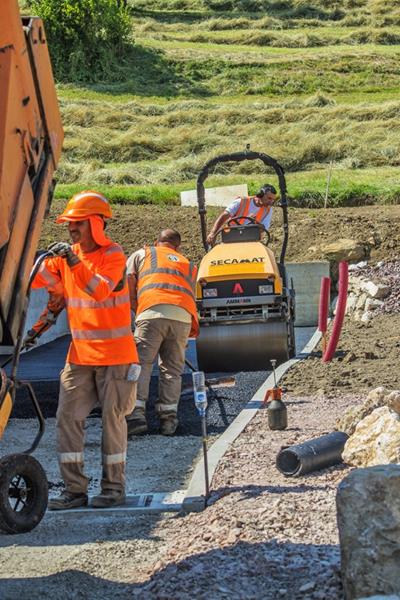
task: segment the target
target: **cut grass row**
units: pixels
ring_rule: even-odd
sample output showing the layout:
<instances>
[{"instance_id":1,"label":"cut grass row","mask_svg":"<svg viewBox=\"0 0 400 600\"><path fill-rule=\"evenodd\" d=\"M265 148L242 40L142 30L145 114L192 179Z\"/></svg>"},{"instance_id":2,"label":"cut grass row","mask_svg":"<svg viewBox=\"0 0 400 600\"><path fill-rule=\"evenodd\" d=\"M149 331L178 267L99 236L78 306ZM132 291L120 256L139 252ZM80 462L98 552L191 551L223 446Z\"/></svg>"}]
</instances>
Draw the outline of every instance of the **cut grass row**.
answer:
<instances>
[{"instance_id":1,"label":"cut grass row","mask_svg":"<svg viewBox=\"0 0 400 600\"><path fill-rule=\"evenodd\" d=\"M300 28L293 30L286 29L277 31L254 26L250 29L245 28L220 30L207 30L204 25L198 28L197 24L186 27L182 24L182 29L175 26L162 27L157 21L148 21L135 25L134 34L137 41L149 38L153 40L215 44L274 47L283 48L301 48L340 45L378 44L383 45L389 45L400 44L400 31L399 27L385 28L350 28L328 27Z\"/></svg>"},{"instance_id":2,"label":"cut grass row","mask_svg":"<svg viewBox=\"0 0 400 600\"><path fill-rule=\"evenodd\" d=\"M324 0L129 0L130 7L145 13L161 11L165 20L167 14L173 19L184 11L192 19L199 15L230 16L244 15L253 17L262 13L277 19L312 20L326 21L333 20L339 22L361 17L369 18L390 23L400 14L397 0L335 0L328 3Z\"/></svg>"},{"instance_id":3,"label":"cut grass row","mask_svg":"<svg viewBox=\"0 0 400 600\"><path fill-rule=\"evenodd\" d=\"M329 188L328 207L355 206L369 204L400 204L400 189L399 170L395 168L365 169L361 170L343 169L338 169L334 167ZM191 189L195 189L196 185L195 179L182 184L171 185L167 184L128 186L102 185L90 186L103 193L114 203L131 204L180 205L180 192ZM287 174L288 195L290 205L299 207L320 208L324 207L328 170L323 170L292 173ZM253 175L243 178L228 176L213 176L206 180L206 187L213 187L247 182L250 193L255 193L266 180L272 181L277 185L274 175L267 175L255 177ZM55 197L65 199L82 190L82 184L59 184L56 188Z\"/></svg>"},{"instance_id":4,"label":"cut grass row","mask_svg":"<svg viewBox=\"0 0 400 600\"><path fill-rule=\"evenodd\" d=\"M304 101L294 100L272 105L267 102L227 104L211 104L205 100L190 100L156 104L134 102L123 104L63 101L62 110L66 133L63 157L58 173L59 180L63 183L77 182L116 185L177 184L195 178L203 164L215 155L244 149L248 142L253 149L269 153L280 161L288 171L313 170L333 161L341 168L396 166L400 164L400 142L397 134L400 124L400 102L375 103L362 105L336 105L330 97L319 94ZM262 165L242 163L235 167L235 173L245 175L260 173ZM219 174L225 174L224 167L220 167Z\"/></svg>"},{"instance_id":5,"label":"cut grass row","mask_svg":"<svg viewBox=\"0 0 400 600\"><path fill-rule=\"evenodd\" d=\"M90 91L111 96L130 95L145 98L149 97L172 98L194 97L207 98L215 96L248 95L286 96L296 94L312 94L320 90L330 94L346 93L353 91L375 92L398 87L400 72L400 46L387 47L375 45L294 49L268 48L198 44L183 42L163 42L147 39L142 45L133 47L129 61L123 65L114 82L101 82L85 87Z\"/></svg>"}]
</instances>

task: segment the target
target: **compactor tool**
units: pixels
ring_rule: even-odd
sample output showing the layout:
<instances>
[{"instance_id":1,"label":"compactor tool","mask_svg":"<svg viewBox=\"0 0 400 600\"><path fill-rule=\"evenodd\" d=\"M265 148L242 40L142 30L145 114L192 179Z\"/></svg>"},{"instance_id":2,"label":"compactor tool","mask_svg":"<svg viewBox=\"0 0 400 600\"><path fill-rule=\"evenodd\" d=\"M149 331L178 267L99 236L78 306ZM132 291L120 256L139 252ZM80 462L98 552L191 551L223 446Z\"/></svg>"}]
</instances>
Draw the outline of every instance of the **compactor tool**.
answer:
<instances>
[{"instance_id":1,"label":"compactor tool","mask_svg":"<svg viewBox=\"0 0 400 600\"><path fill-rule=\"evenodd\" d=\"M206 253L200 264L196 288L196 294L200 324L200 334L196 341L197 349L198 368L206 372L224 372L269 370L271 358L281 363L295 355L295 293L292 284L289 288L284 262L288 239L288 218L285 175L283 169L276 160L265 154L248 150L244 152L219 156L206 163L197 178L197 195L203 243ZM279 206L283 212L283 241L279 262L277 262L272 251L268 246L270 238L269 232L253 218L239 216L228 220L217 233L217 244L210 249L207 241L205 195L204 182L212 168L220 162L234 162L260 159L266 166L274 169L279 181L280 197Z\"/></svg>"}]
</instances>

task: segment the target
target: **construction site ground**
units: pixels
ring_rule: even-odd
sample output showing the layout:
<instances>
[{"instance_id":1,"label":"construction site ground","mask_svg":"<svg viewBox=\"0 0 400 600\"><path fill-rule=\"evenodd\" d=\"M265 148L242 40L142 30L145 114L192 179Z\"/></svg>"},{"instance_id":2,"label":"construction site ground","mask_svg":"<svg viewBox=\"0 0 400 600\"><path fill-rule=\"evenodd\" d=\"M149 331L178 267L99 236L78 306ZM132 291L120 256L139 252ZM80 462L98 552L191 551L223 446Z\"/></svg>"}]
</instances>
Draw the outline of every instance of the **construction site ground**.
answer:
<instances>
[{"instance_id":1,"label":"construction site ground","mask_svg":"<svg viewBox=\"0 0 400 600\"><path fill-rule=\"evenodd\" d=\"M393 389L399 388L398 359L398 334L400 318L398 314L381 314L365 325L346 318L337 354L331 364L321 364L319 349L288 372L282 382L288 409L289 428L282 433L268 430L266 411L260 411L228 450L218 467L213 481L210 505L203 513L156 515L129 515L114 517L91 513L91 518L66 514L48 518L30 534L0 537L0 597L9 600L17 598L28 591L31 598L82 598L207 599L342 599L339 568L340 561L336 521L335 496L337 485L350 469L342 465L298 478L285 478L275 468L275 457L281 446L300 442L333 430L336 420L346 408L361 401L371 389L380 385ZM366 242L370 248L372 261L398 259L400 239L400 210L398 206L319 211L293 210L289 259L296 260L323 258L319 245L344 236ZM176 208L124 207L116 209L122 220L111 229L114 239L122 241L127 253L154 237L160 226L174 225L184 232L186 248L194 258L201 255L196 213ZM199 438L195 436L186 449L191 458L200 452ZM148 451L151 456L151 469L157 469L157 451L149 439ZM56 229L48 223L43 240L53 241ZM173 450L170 457L171 464L179 461ZM376 235L371 245L373 230Z\"/></svg>"}]
</instances>

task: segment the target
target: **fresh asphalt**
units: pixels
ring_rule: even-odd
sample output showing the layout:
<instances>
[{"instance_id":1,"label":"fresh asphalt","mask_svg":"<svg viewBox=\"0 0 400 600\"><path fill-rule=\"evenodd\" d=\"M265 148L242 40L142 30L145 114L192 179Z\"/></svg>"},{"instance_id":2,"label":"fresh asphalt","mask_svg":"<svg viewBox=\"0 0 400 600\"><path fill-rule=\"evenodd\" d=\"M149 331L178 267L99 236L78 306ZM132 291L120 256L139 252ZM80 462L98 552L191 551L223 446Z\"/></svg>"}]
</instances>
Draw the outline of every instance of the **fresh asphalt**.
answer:
<instances>
[{"instance_id":1,"label":"fresh asphalt","mask_svg":"<svg viewBox=\"0 0 400 600\"><path fill-rule=\"evenodd\" d=\"M55 416L57 405L60 372L63 367L71 336L64 336L49 343L22 354L17 377L22 381L31 381L45 418ZM248 373L241 372L233 374L235 378L235 387L217 388L214 393L208 394L207 427L209 435L218 435L225 430L264 382L270 372L266 370ZM191 382L191 370L186 365L183 377L183 391L180 402L178 415L180 423L176 435L201 435L201 424L193 402L193 395L190 390ZM158 423L154 410L154 402L157 397L158 379L158 370L155 365L151 382L148 410L149 433L157 433ZM16 418L32 418L34 414L28 394L24 389L20 389L17 394L12 416ZM296 346L298 352L304 347L315 331L315 327L296 327ZM187 359L197 368L195 342L190 339L187 351ZM218 374L206 374L210 378L218 377ZM4 362L5 358L0 356L0 364Z\"/></svg>"}]
</instances>

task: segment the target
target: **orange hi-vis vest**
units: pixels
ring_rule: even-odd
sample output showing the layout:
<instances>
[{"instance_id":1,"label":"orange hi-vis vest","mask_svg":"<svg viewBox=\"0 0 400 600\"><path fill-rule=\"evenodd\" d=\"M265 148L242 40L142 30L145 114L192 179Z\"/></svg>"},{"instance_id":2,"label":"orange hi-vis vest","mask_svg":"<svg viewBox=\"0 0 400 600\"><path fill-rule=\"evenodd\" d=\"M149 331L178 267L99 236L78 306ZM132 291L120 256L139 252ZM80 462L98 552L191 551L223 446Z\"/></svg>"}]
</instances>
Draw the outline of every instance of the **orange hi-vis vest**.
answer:
<instances>
[{"instance_id":1,"label":"orange hi-vis vest","mask_svg":"<svg viewBox=\"0 0 400 600\"><path fill-rule=\"evenodd\" d=\"M199 332L199 325L194 292L197 272L197 267L185 257L176 251L164 246L145 247L145 258L141 269L138 274L137 295L138 300L137 315L155 305L162 304L176 305L186 310L192 317L191 337L196 337Z\"/></svg>"},{"instance_id":2,"label":"orange hi-vis vest","mask_svg":"<svg viewBox=\"0 0 400 600\"><path fill-rule=\"evenodd\" d=\"M251 216L258 222L261 223L269 213L271 208L270 206L266 207L263 206L259 208L256 214L250 213L250 209L252 197L248 196L246 197L242 197L238 208L236 212L232 218ZM240 224L250 223L243 218L238 220Z\"/></svg>"},{"instance_id":3,"label":"orange hi-vis vest","mask_svg":"<svg viewBox=\"0 0 400 600\"><path fill-rule=\"evenodd\" d=\"M65 259L60 257L49 258L43 262L33 283L34 288L47 287L50 292L63 293L72 337L72 341L67 356L67 362L82 365L104 366L122 364L139 363L135 342L131 329L131 318L129 292L125 274L126 259L122 249L118 244L112 243L90 253L83 253L79 244L72 245L72 250L82 261L71 267L67 263Z\"/></svg>"}]
</instances>

